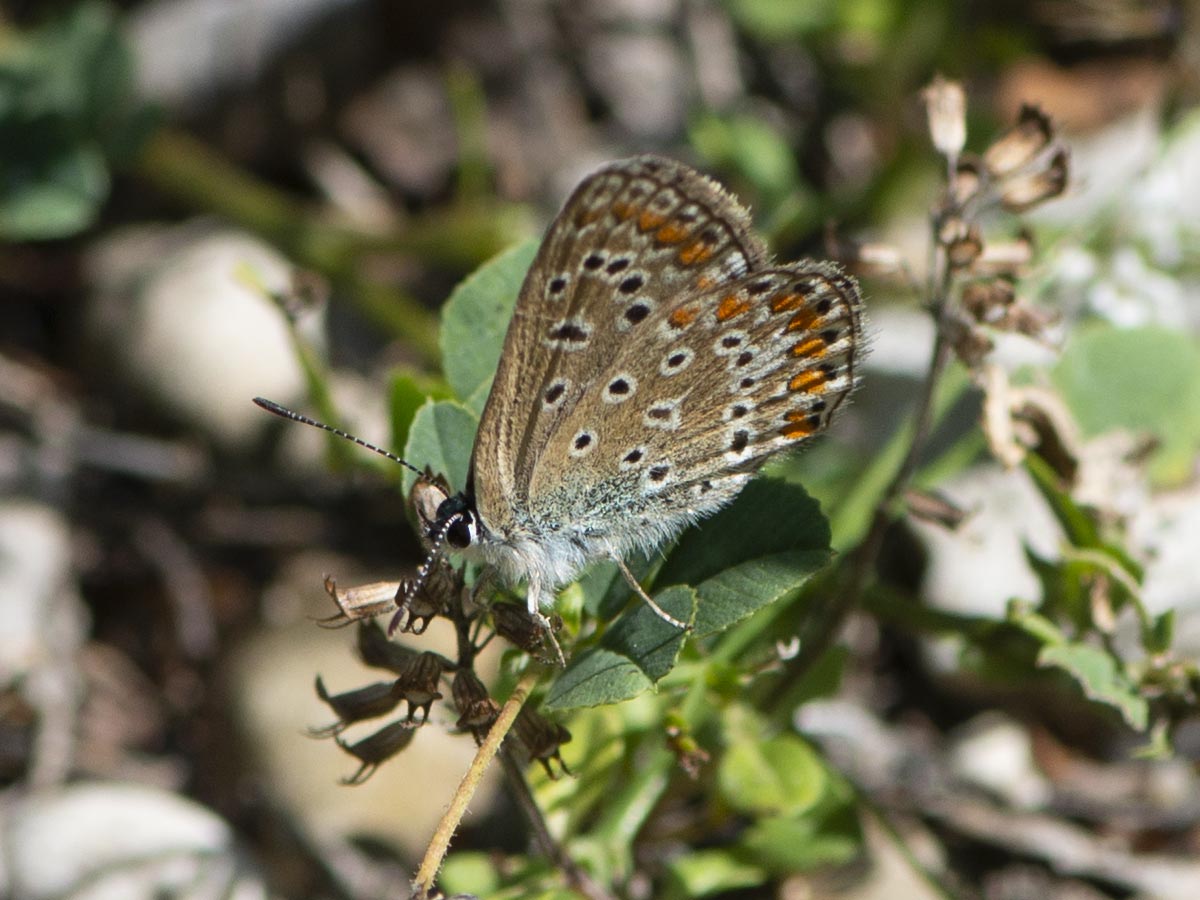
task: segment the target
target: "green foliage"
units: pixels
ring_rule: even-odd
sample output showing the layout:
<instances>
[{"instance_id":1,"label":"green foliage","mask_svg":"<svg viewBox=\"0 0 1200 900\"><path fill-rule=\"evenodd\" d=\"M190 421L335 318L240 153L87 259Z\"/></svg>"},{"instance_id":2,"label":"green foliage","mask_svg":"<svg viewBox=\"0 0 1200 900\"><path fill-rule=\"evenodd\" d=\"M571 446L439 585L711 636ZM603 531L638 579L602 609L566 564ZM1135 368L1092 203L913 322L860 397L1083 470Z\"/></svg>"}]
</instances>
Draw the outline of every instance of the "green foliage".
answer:
<instances>
[{"instance_id":1,"label":"green foliage","mask_svg":"<svg viewBox=\"0 0 1200 900\"><path fill-rule=\"evenodd\" d=\"M819 29L828 28L837 20L839 4L826 0L726 0L725 5L733 19L742 29L763 41L774 42L800 39Z\"/></svg>"},{"instance_id":2,"label":"green foliage","mask_svg":"<svg viewBox=\"0 0 1200 900\"><path fill-rule=\"evenodd\" d=\"M1159 441L1151 466L1151 475L1162 484L1180 484L1192 475L1192 467L1200 448L1200 345L1186 334L1161 327L1125 329L1094 327L1081 330L1072 337L1053 376L1087 436L1118 428L1149 433Z\"/></svg>"},{"instance_id":3,"label":"green foliage","mask_svg":"<svg viewBox=\"0 0 1200 900\"><path fill-rule=\"evenodd\" d=\"M89 226L107 197L110 184L109 165L129 160L149 131L153 118L133 97L133 59L108 5L90 1L28 35L10 35L0 51L0 236L14 241L66 237Z\"/></svg>"},{"instance_id":4,"label":"green foliage","mask_svg":"<svg viewBox=\"0 0 1200 900\"><path fill-rule=\"evenodd\" d=\"M668 612L692 625L684 635L636 599L613 564L596 565L560 597L569 664L551 675L540 698L543 710L570 711L572 766L588 775L576 781L537 780L538 805L560 824L564 849L602 882L619 883L635 871L634 839L702 754L702 783L688 796L705 804L704 815L736 836L723 844L676 855L667 864L662 897L689 898L759 887L774 878L851 860L862 845L854 791L782 717L769 714L836 691L848 654L842 647L821 646L790 684L775 685L771 665L788 670L768 643L793 637L812 597L837 586L834 577L814 579L832 560L830 525L816 500L791 479L794 467L785 462L749 484L737 500L652 558L628 559L632 571ZM1195 663L1177 658L1172 648L1174 616L1149 612L1141 595L1143 571L1113 518L1081 504L1047 461L1031 453L1025 467L1063 533L1060 552L1046 558L1026 552L1041 587L1037 597L1014 599L1004 617L966 617L894 605L871 609L902 627L955 634L964 646L963 665L994 677L1046 681L1111 711L1129 728L1147 735L1147 753L1168 753L1170 710L1186 702L1200 681ZM1200 447L1200 355L1191 339L1162 329L1095 329L1076 335L1052 376L1087 436L1118 427L1146 431L1161 442L1152 470L1162 482L1179 481ZM455 487L463 486L478 418L485 402L507 322L536 246L525 243L487 263L458 287L443 312L441 352L452 397L427 402L412 414L419 392L414 382L395 384L395 415L412 415L405 456L446 473ZM752 119L699 117L692 124L699 152L751 182L763 198L800 196L799 178L788 144L773 130ZM856 548L874 527L893 478L919 434L904 421L880 451L862 465L843 466L820 490L833 511L839 548ZM913 472L912 483L930 488L974 462L985 442L978 429L955 435ZM517 860L502 883L484 872L460 882L488 896L539 896L556 882L531 860ZM975 372L953 369L940 375L931 396L932 427L939 427L972 391ZM1139 645L1129 649L1113 639L1120 616L1136 622ZM902 515L898 501L884 512ZM773 691L775 705L759 701ZM510 656L511 673L523 664Z\"/></svg>"},{"instance_id":5,"label":"green foliage","mask_svg":"<svg viewBox=\"0 0 1200 900\"><path fill-rule=\"evenodd\" d=\"M564 709L614 703L633 698L650 689L674 667L686 635L673 625L661 619L644 602L619 619L605 634L598 645L584 650L572 658L568 667L554 682L546 698L545 707L551 709ZM667 612L679 620L691 623L695 619L696 593L688 587L674 586L657 594L654 599Z\"/></svg>"},{"instance_id":6,"label":"green foliage","mask_svg":"<svg viewBox=\"0 0 1200 900\"><path fill-rule=\"evenodd\" d=\"M715 515L700 528L686 531L655 578L657 584L686 583L696 585L699 601L694 630L699 637L720 632L797 589L830 561L828 524L817 505L799 485L763 478L749 484L733 503ZM771 528L763 528L765 515L770 515Z\"/></svg>"},{"instance_id":7,"label":"green foliage","mask_svg":"<svg viewBox=\"0 0 1200 900\"><path fill-rule=\"evenodd\" d=\"M816 752L803 740L793 734L784 734L764 740L758 733L742 734L724 753L718 772L718 788L723 799L734 809L744 814L760 816L793 816L808 810L816 803L824 788L824 768Z\"/></svg>"},{"instance_id":8,"label":"green foliage","mask_svg":"<svg viewBox=\"0 0 1200 900\"><path fill-rule=\"evenodd\" d=\"M475 430L479 421L470 409L455 401L438 401L428 400L417 412L411 423L403 455L405 459L417 461L421 467L428 466L434 473L445 475L453 491L462 491L466 485ZM415 475L408 471L405 481L406 489L410 487Z\"/></svg>"},{"instance_id":9,"label":"green foliage","mask_svg":"<svg viewBox=\"0 0 1200 900\"><path fill-rule=\"evenodd\" d=\"M798 238L812 229L828 211L821 208L814 193L801 177L791 142L774 127L759 117L748 115L719 116L712 112L695 116L689 127L689 139L709 168L726 173L741 194L747 193L754 198L761 227L769 234L782 241Z\"/></svg>"},{"instance_id":10,"label":"green foliage","mask_svg":"<svg viewBox=\"0 0 1200 900\"><path fill-rule=\"evenodd\" d=\"M443 308L439 344L441 350L443 370L454 394L478 416L482 412L500 356L501 346L521 284L537 250L537 241L528 241L505 251L467 277L453 292Z\"/></svg>"}]
</instances>

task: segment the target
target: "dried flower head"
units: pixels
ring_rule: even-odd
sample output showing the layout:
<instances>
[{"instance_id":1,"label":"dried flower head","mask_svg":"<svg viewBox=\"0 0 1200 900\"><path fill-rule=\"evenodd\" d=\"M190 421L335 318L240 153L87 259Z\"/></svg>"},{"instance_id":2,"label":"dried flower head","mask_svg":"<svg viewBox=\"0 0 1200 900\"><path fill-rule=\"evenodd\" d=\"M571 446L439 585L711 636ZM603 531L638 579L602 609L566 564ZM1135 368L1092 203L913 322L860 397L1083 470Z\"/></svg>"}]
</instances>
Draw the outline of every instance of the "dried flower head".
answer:
<instances>
[{"instance_id":1,"label":"dried flower head","mask_svg":"<svg viewBox=\"0 0 1200 900\"><path fill-rule=\"evenodd\" d=\"M1002 135L984 152L983 162L992 178L1004 178L1031 164L1051 143L1054 137L1053 127L1049 119L1038 107L1023 104L1016 124Z\"/></svg>"},{"instance_id":2,"label":"dried flower head","mask_svg":"<svg viewBox=\"0 0 1200 900\"><path fill-rule=\"evenodd\" d=\"M338 608L339 612L325 619L319 620L320 626L335 628L342 627L353 621L363 621L391 611L395 608L394 598L398 586L398 582L379 582L353 587L340 592L334 576L326 575L324 582L325 590Z\"/></svg>"},{"instance_id":3,"label":"dried flower head","mask_svg":"<svg viewBox=\"0 0 1200 900\"><path fill-rule=\"evenodd\" d=\"M317 676L315 686L318 697L327 704L338 718L337 722L323 728L308 730L312 737L325 737L339 734L350 724L388 714L397 706L402 698L394 689L394 683L390 681L374 683L361 688L334 695L328 694L321 677Z\"/></svg>"},{"instance_id":4,"label":"dried flower head","mask_svg":"<svg viewBox=\"0 0 1200 900\"><path fill-rule=\"evenodd\" d=\"M480 743L499 715L500 707L490 696L485 685L470 669L461 669L456 673L452 683L452 696L460 715L456 725L458 729L472 732Z\"/></svg>"},{"instance_id":5,"label":"dried flower head","mask_svg":"<svg viewBox=\"0 0 1200 900\"><path fill-rule=\"evenodd\" d=\"M1051 157L1047 166L1006 179L1001 186L1000 197L1002 205L1010 212L1023 212L1062 194L1068 182L1068 155L1065 148L1059 148Z\"/></svg>"},{"instance_id":6,"label":"dried flower head","mask_svg":"<svg viewBox=\"0 0 1200 900\"><path fill-rule=\"evenodd\" d=\"M530 615L525 607L510 603L495 603L490 610L491 616L496 633L518 647L543 662L552 663L558 659L547 638L548 634L536 620ZM562 628L562 618L553 613L550 617L551 635Z\"/></svg>"},{"instance_id":7,"label":"dried flower head","mask_svg":"<svg viewBox=\"0 0 1200 900\"><path fill-rule=\"evenodd\" d=\"M938 75L923 91L922 96L925 104L929 131L934 147L953 164L964 147L966 138L965 108L966 100L962 85Z\"/></svg>"},{"instance_id":8,"label":"dried flower head","mask_svg":"<svg viewBox=\"0 0 1200 900\"><path fill-rule=\"evenodd\" d=\"M551 779L557 778L551 766L551 761L557 761L563 773L571 774L561 757L560 751L561 745L571 741L571 733L561 725L550 721L527 706L518 713L513 726L514 732L531 759L539 761Z\"/></svg>"},{"instance_id":9,"label":"dried flower head","mask_svg":"<svg viewBox=\"0 0 1200 900\"><path fill-rule=\"evenodd\" d=\"M404 749L412 740L416 732L416 727L404 722L394 722L354 744L348 744L335 736L335 742L346 752L360 760L360 768L351 776L342 780L342 784L353 785L362 784L370 778L381 764L387 761Z\"/></svg>"}]
</instances>

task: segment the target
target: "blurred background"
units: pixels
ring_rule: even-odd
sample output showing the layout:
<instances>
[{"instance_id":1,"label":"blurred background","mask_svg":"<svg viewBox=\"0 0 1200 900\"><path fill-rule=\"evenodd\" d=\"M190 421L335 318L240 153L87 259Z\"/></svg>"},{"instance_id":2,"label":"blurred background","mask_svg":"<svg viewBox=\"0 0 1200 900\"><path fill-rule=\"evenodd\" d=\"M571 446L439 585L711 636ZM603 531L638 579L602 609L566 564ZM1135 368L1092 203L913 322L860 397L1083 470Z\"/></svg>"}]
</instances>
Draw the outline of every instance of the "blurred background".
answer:
<instances>
[{"instance_id":1,"label":"blurred background","mask_svg":"<svg viewBox=\"0 0 1200 900\"><path fill-rule=\"evenodd\" d=\"M403 447L403 410L439 389L436 312L455 284L486 259L540 232L579 178L605 161L648 150L677 157L719 178L748 205L779 259L824 255L855 240L891 248L919 276L928 258L929 216L946 164L931 148L919 92L940 71L967 89L968 148L980 151L1031 102L1050 114L1071 154L1071 187L1030 219L1039 252L1026 284L1069 333L1086 323L1170 333L1186 386L1144 423L1161 450L1134 474L1100 483L1146 566L1146 604L1174 610L1181 653L1200 640L1200 496L1196 488L1200 384L1200 43L1196 5L1185 0L1033 0L996 3L878 0L447 0L438 4L373 0L8 0L0 10L0 844L0 895L20 898L257 896L355 898L397 896L473 751L471 740L430 727L363 788L338 785L358 764L331 743L304 735L332 718L312 690L318 672L333 692L371 679L352 654L353 634L312 624L334 611L321 583L328 572L344 584L399 578L420 558L393 472L330 449L317 432L283 424L250 404L258 394L308 411L316 389L344 427L383 446ZM1200 896L1200 797L1194 767L1200 736L1184 716L1167 760L1137 759L1146 738L1089 708L974 681L947 640L866 614L850 623L851 667L837 698L806 707L799 724L877 805L857 868L832 882L812 874L688 895L908 897L1068 898ZM939 436L940 487L974 516L964 533L920 525L890 536L884 564L896 595L954 614L1002 618L1006 600L1040 590L1025 549L1052 556L1060 538L1026 478L982 459L977 396ZM865 280L873 348L862 392L833 434L798 460L803 481L833 515L835 547L853 545L866 513L842 504L910 407L927 364L933 329L917 295L892 280ZM523 822L496 780L476 800L455 850L517 855L528 848ZM1087 373L1075 379L1098 434L1143 397L1092 396ZM930 770L991 803L976 809L937 780L940 807L914 787ZM1031 340L1004 349L1022 364L1053 368L1056 348Z\"/></svg>"}]
</instances>

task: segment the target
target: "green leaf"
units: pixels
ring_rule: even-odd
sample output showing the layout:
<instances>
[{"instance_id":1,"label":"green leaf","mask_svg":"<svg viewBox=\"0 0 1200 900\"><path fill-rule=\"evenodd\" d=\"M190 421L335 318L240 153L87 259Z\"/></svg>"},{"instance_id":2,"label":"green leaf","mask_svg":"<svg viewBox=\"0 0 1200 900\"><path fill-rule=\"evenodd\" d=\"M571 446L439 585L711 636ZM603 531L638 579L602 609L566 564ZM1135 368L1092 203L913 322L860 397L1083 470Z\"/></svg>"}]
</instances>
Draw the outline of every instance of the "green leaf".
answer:
<instances>
[{"instance_id":1,"label":"green leaf","mask_svg":"<svg viewBox=\"0 0 1200 900\"><path fill-rule=\"evenodd\" d=\"M690 126L689 137L693 145L710 165L732 168L762 192L777 198L793 189L799 180L798 169L788 143L776 132L757 118L746 116L720 117L710 113L696 119Z\"/></svg>"},{"instance_id":2,"label":"green leaf","mask_svg":"<svg viewBox=\"0 0 1200 900\"><path fill-rule=\"evenodd\" d=\"M1147 634L1143 638L1146 651L1151 654L1159 654L1166 653L1170 648L1174 639L1176 610L1168 609L1158 616L1153 618Z\"/></svg>"},{"instance_id":3,"label":"green leaf","mask_svg":"<svg viewBox=\"0 0 1200 900\"><path fill-rule=\"evenodd\" d=\"M654 580L656 585L687 583L696 586L699 600L694 631L698 637L718 632L800 587L829 561L829 526L815 501L797 484L762 477L750 483L730 506L720 511L699 528L686 531Z\"/></svg>"},{"instance_id":4,"label":"green leaf","mask_svg":"<svg viewBox=\"0 0 1200 900\"><path fill-rule=\"evenodd\" d=\"M83 145L48 148L47 155L37 159L3 160L0 178L0 237L15 241L57 238L75 234L90 225L107 196L110 183L105 160L95 147ZM0 145L12 146L13 141L37 143L26 129L16 136L11 128L0 126Z\"/></svg>"},{"instance_id":5,"label":"green leaf","mask_svg":"<svg viewBox=\"0 0 1200 900\"><path fill-rule=\"evenodd\" d=\"M722 798L735 810L746 814L795 816L813 807L826 789L826 770L819 757L807 742L794 734L783 734L765 741L750 739L740 740L731 746L722 757L718 774L718 785Z\"/></svg>"},{"instance_id":6,"label":"green leaf","mask_svg":"<svg viewBox=\"0 0 1200 900\"><path fill-rule=\"evenodd\" d=\"M419 468L429 467L435 474L444 474L453 490L462 491L466 485L475 433L478 421L475 415L461 404L453 401L438 401L428 400L417 412L413 419L403 454L404 458ZM407 495L416 476L406 470L404 489Z\"/></svg>"},{"instance_id":7,"label":"green leaf","mask_svg":"<svg viewBox=\"0 0 1200 900\"><path fill-rule=\"evenodd\" d=\"M1095 701L1115 707L1132 728L1141 731L1146 729L1149 716L1149 704L1137 691L1136 686L1118 666L1117 660L1103 650L1082 643L1063 643L1044 647L1038 657L1038 664L1044 667L1056 667L1068 673L1082 688L1086 696Z\"/></svg>"},{"instance_id":8,"label":"green leaf","mask_svg":"<svg viewBox=\"0 0 1200 900\"><path fill-rule=\"evenodd\" d=\"M480 852L458 851L448 855L438 877L439 887L448 894L474 894L482 896L491 894L500 888L501 884L495 860L491 854Z\"/></svg>"},{"instance_id":9,"label":"green leaf","mask_svg":"<svg viewBox=\"0 0 1200 900\"><path fill-rule=\"evenodd\" d=\"M792 41L808 36L813 31L831 26L836 19L837 4L828 0L725 0L725 5L732 19L739 27L760 40L771 42Z\"/></svg>"},{"instance_id":10,"label":"green leaf","mask_svg":"<svg viewBox=\"0 0 1200 900\"><path fill-rule=\"evenodd\" d=\"M415 377L406 371L398 371L391 376L389 388L389 402L391 429L391 446L403 448L407 445L410 431L417 412L428 400L451 400L450 392L443 383Z\"/></svg>"},{"instance_id":11,"label":"green leaf","mask_svg":"<svg viewBox=\"0 0 1200 900\"><path fill-rule=\"evenodd\" d=\"M747 829L740 842L745 857L774 874L781 876L822 866L840 865L853 860L862 848L862 837L853 808L846 806L827 816L771 817L758 820Z\"/></svg>"},{"instance_id":12,"label":"green leaf","mask_svg":"<svg viewBox=\"0 0 1200 900\"><path fill-rule=\"evenodd\" d=\"M1096 435L1115 428L1152 433L1161 442L1151 458L1150 475L1159 483L1178 484L1190 477L1195 456L1200 449L1200 348L1195 340L1182 332L1156 326L1132 329L1101 327L1082 329L1068 345L1052 375L1086 435Z\"/></svg>"},{"instance_id":13,"label":"green leaf","mask_svg":"<svg viewBox=\"0 0 1200 900\"><path fill-rule=\"evenodd\" d=\"M32 33L8 32L0 59L0 237L22 240L53 238L74 234L91 224L109 192L109 160L127 160L149 134L150 111L135 97L132 56L109 5L93 2L78 4L74 9Z\"/></svg>"},{"instance_id":14,"label":"green leaf","mask_svg":"<svg viewBox=\"0 0 1200 900\"><path fill-rule=\"evenodd\" d=\"M767 873L760 868L742 861L735 852L719 849L709 849L689 853L671 860L668 867L669 879L665 900L687 900L759 886L767 879Z\"/></svg>"},{"instance_id":15,"label":"green leaf","mask_svg":"<svg viewBox=\"0 0 1200 900\"><path fill-rule=\"evenodd\" d=\"M698 585L697 592L700 599L695 626L695 635L703 636L722 632L759 609L771 605L799 588L810 578L826 566L830 558L828 552L810 551L795 551L761 558L736 566Z\"/></svg>"},{"instance_id":16,"label":"green leaf","mask_svg":"<svg viewBox=\"0 0 1200 900\"><path fill-rule=\"evenodd\" d=\"M443 308L439 340L444 373L456 396L478 416L482 412L499 359L503 341L521 285L538 248L538 241L526 241L503 252L479 268L458 285Z\"/></svg>"},{"instance_id":17,"label":"green leaf","mask_svg":"<svg viewBox=\"0 0 1200 900\"><path fill-rule=\"evenodd\" d=\"M549 709L564 709L614 703L633 698L652 688L674 665L687 633L659 618L647 605L643 604L616 620L598 645L582 652L572 659L550 688L544 706ZM663 609L678 619L689 623L694 616L695 594L690 588L679 586L656 593L655 599Z\"/></svg>"},{"instance_id":18,"label":"green leaf","mask_svg":"<svg viewBox=\"0 0 1200 900\"><path fill-rule=\"evenodd\" d=\"M615 618L632 600L633 592L614 562L602 562L590 568L586 580L581 583L585 593L585 608L594 616L606 620ZM653 583L647 578L659 562L658 554L648 554L634 551L625 560L625 564L641 584Z\"/></svg>"}]
</instances>

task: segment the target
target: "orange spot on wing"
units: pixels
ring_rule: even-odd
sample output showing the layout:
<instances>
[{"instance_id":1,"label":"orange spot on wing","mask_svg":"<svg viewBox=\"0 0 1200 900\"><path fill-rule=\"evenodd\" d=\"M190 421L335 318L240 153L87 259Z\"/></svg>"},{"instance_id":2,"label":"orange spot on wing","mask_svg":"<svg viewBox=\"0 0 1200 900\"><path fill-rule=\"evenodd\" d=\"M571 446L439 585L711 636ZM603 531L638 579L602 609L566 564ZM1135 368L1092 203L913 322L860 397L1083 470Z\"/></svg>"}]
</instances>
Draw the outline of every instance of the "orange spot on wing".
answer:
<instances>
[{"instance_id":1,"label":"orange spot on wing","mask_svg":"<svg viewBox=\"0 0 1200 900\"><path fill-rule=\"evenodd\" d=\"M694 305L680 307L672 311L668 317L669 324L674 328L681 329L689 325L696 319L698 312L698 308Z\"/></svg>"},{"instance_id":2,"label":"orange spot on wing","mask_svg":"<svg viewBox=\"0 0 1200 900\"><path fill-rule=\"evenodd\" d=\"M669 223L658 229L655 235L655 239L659 242L665 244L672 244L679 243L687 237L688 231L684 228L674 223Z\"/></svg>"},{"instance_id":3,"label":"orange spot on wing","mask_svg":"<svg viewBox=\"0 0 1200 900\"><path fill-rule=\"evenodd\" d=\"M780 434L786 438L793 439L800 439L810 436L814 433L814 429L802 422L797 424L787 425L780 429Z\"/></svg>"},{"instance_id":4,"label":"orange spot on wing","mask_svg":"<svg viewBox=\"0 0 1200 900\"><path fill-rule=\"evenodd\" d=\"M707 290L715 285L715 280L707 276L702 275L697 278L695 282L695 288L700 291L704 291Z\"/></svg>"},{"instance_id":5,"label":"orange spot on wing","mask_svg":"<svg viewBox=\"0 0 1200 900\"><path fill-rule=\"evenodd\" d=\"M784 294L786 295L777 296L772 299L770 305L773 313L778 313L790 311L801 308L805 303L805 299L804 295L798 294Z\"/></svg>"},{"instance_id":6,"label":"orange spot on wing","mask_svg":"<svg viewBox=\"0 0 1200 900\"><path fill-rule=\"evenodd\" d=\"M808 330L814 327L820 318L818 314L810 308L803 308L792 317L787 326L787 331Z\"/></svg>"},{"instance_id":7,"label":"orange spot on wing","mask_svg":"<svg viewBox=\"0 0 1200 900\"><path fill-rule=\"evenodd\" d=\"M831 377L830 373L811 369L795 375L789 382L788 386L790 391L799 391L807 393L823 393L827 383ZM789 419L798 413L788 413Z\"/></svg>"},{"instance_id":8,"label":"orange spot on wing","mask_svg":"<svg viewBox=\"0 0 1200 900\"><path fill-rule=\"evenodd\" d=\"M583 210L576 215L575 220L576 226L580 229L597 221L603 216L605 211L603 207L591 207Z\"/></svg>"},{"instance_id":9,"label":"orange spot on wing","mask_svg":"<svg viewBox=\"0 0 1200 900\"><path fill-rule=\"evenodd\" d=\"M623 201L619 201L612 204L611 208L615 216L621 221L626 221L637 213L637 207L629 203Z\"/></svg>"},{"instance_id":10,"label":"orange spot on wing","mask_svg":"<svg viewBox=\"0 0 1200 900\"><path fill-rule=\"evenodd\" d=\"M713 253L713 248L703 241L698 240L679 251L678 258L681 264L688 266L705 261L711 257Z\"/></svg>"},{"instance_id":11,"label":"orange spot on wing","mask_svg":"<svg viewBox=\"0 0 1200 900\"><path fill-rule=\"evenodd\" d=\"M639 230L644 232L658 228L664 224L666 220L664 216L647 210L642 212L638 220L638 226Z\"/></svg>"},{"instance_id":12,"label":"orange spot on wing","mask_svg":"<svg viewBox=\"0 0 1200 900\"><path fill-rule=\"evenodd\" d=\"M811 337L806 340L799 342L792 347L791 354L794 357L803 357L807 358L824 356L826 352L826 346L823 340L818 337Z\"/></svg>"},{"instance_id":13,"label":"orange spot on wing","mask_svg":"<svg viewBox=\"0 0 1200 900\"><path fill-rule=\"evenodd\" d=\"M724 322L747 311L750 307L749 301L734 295L728 295L719 303L716 313L717 321Z\"/></svg>"},{"instance_id":14,"label":"orange spot on wing","mask_svg":"<svg viewBox=\"0 0 1200 900\"><path fill-rule=\"evenodd\" d=\"M798 439L810 436L819 428L819 419L812 415L803 411L791 411L785 417L789 424L780 429L780 434L786 438L793 439Z\"/></svg>"}]
</instances>

